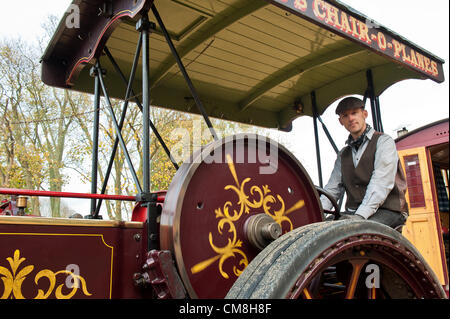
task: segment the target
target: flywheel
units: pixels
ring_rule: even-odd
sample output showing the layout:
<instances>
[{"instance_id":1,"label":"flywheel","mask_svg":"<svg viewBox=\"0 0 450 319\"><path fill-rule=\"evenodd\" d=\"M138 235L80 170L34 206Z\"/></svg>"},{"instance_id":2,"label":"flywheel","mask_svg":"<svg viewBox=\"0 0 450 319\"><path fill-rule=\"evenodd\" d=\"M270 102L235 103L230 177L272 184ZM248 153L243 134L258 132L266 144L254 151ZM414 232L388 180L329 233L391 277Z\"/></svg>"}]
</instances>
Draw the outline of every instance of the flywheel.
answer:
<instances>
[{"instance_id":1,"label":"flywheel","mask_svg":"<svg viewBox=\"0 0 450 319\"><path fill-rule=\"evenodd\" d=\"M178 170L167 192L161 216L160 237L161 249L167 249L173 252L180 275L191 298L223 298L247 266L263 248L276 238L298 227L324 220L317 192L306 171L294 156L282 146L267 138L253 134L242 134L225 138L211 143L193 154Z\"/></svg>"}]
</instances>

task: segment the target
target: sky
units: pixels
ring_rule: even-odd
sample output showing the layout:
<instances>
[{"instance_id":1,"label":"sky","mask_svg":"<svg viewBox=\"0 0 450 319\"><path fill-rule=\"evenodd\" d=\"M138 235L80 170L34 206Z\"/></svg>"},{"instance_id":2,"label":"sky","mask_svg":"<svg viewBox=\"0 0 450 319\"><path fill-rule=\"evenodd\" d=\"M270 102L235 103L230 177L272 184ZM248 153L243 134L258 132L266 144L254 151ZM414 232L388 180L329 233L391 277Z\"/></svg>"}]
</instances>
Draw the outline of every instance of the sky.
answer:
<instances>
[{"instance_id":1,"label":"sky","mask_svg":"<svg viewBox=\"0 0 450 319\"><path fill-rule=\"evenodd\" d=\"M410 131L435 121L449 117L449 54L449 0L430 0L426 1L414 0L342 0L342 2L402 36L444 60L444 75L446 80L439 84L430 80L405 80L393 85L380 95L380 107L384 132L396 139L398 129L405 127ZM310 175L315 185L319 185L314 139L313 120L309 117L298 118L293 123L293 131L287 134L293 135L295 140L289 139L289 148L300 161ZM335 110L337 103L333 103L322 116L323 120L339 149L343 147L348 136L348 132L339 124ZM335 158L335 153L324 133L319 122L319 131L323 182L325 185L332 171ZM369 113L368 123L372 125L372 121L369 100L365 106Z\"/></svg>"},{"instance_id":2,"label":"sky","mask_svg":"<svg viewBox=\"0 0 450 319\"><path fill-rule=\"evenodd\" d=\"M344 3L404 37L414 43L446 61L444 65L444 74L447 79L449 75L449 0L341 0ZM449 117L449 90L448 79L443 83L439 84L429 80L407 80L396 84L386 90L380 97L381 116L385 132L395 138L397 130L403 127L411 130L441 119ZM49 14L61 17L72 1L66 0L16 0L14 1L1 1L0 8L0 38L19 37L27 41L35 41L43 31L41 27ZM283 141L287 140L286 146L300 161L309 173L314 183L318 186L318 177L314 142L313 121L309 116L294 120L292 133L283 134ZM332 104L322 116L324 122L330 131L336 144L339 148L343 147L348 134L338 122L337 117L334 113L336 104ZM319 124L320 145L322 160L323 179L325 184L330 174L335 160L334 153ZM89 192L89 186L81 186L75 191L84 192ZM369 114L368 123L373 123Z\"/></svg>"}]
</instances>

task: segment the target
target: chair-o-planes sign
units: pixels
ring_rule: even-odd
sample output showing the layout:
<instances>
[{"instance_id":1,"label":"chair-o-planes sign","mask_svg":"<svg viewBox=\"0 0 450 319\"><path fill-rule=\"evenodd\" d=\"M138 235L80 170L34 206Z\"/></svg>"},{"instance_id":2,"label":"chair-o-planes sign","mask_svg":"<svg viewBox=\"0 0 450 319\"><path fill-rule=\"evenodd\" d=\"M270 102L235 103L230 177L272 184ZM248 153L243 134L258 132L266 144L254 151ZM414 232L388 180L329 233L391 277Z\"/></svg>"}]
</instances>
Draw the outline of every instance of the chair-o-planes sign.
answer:
<instances>
[{"instance_id":1,"label":"chair-o-planes sign","mask_svg":"<svg viewBox=\"0 0 450 319\"><path fill-rule=\"evenodd\" d=\"M367 19L363 21L353 16L338 8L338 1L335 6L323 0L271 0L276 4L281 4L296 13L299 13L314 21L322 24L332 30L345 37L355 41L362 42L378 52L389 56L401 62L409 65L416 70L434 79L438 82L442 82L444 79L442 64L432 58L428 57L426 53L416 51L412 47L405 43L399 38L395 38L387 32L383 32L378 25L374 21Z\"/></svg>"}]
</instances>

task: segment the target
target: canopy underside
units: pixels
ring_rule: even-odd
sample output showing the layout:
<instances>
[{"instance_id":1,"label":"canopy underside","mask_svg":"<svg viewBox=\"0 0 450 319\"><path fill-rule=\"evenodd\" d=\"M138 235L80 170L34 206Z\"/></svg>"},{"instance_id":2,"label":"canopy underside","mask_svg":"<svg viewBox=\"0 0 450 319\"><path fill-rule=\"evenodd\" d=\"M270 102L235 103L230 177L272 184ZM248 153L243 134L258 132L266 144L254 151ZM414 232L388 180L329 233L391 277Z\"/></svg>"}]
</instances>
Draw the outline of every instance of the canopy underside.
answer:
<instances>
[{"instance_id":1,"label":"canopy underside","mask_svg":"<svg viewBox=\"0 0 450 319\"><path fill-rule=\"evenodd\" d=\"M413 61L408 65L377 50L357 39L351 39L350 35L337 32L336 22L342 31L352 15L362 21L363 16L359 16L339 2L318 1L324 4L316 14L328 14L330 4L340 12L334 26L320 24L306 15L315 11L296 12L294 7L284 6L283 1L243 0L155 0L154 4L159 12L206 110L210 116L259 126L286 129L297 116L312 115L311 92L315 92L319 115L333 102L344 95L355 94L364 95L367 88L367 69L372 71L375 94L379 95L389 86L401 80L414 78L421 79L431 78L438 82L443 81L443 75L432 77L414 67ZM125 75L129 76L139 37L135 24L141 16L137 11L116 19L103 34L103 41L98 41L87 57L78 64L72 63L74 51L70 49L74 41L82 42L83 19L89 19L103 1L73 1L80 4L80 29L69 29L61 23L43 58L43 79L46 84L92 93L94 80L89 74L90 68L106 45ZM198 113L195 103L172 55L158 25L150 36L150 96L152 105L188 112ZM116 74L112 65L104 55L99 60L106 71L105 79L110 96L123 99L125 95L125 85ZM134 85L134 92L140 96L142 72L139 64ZM409 58L428 54L407 42L406 48L415 49L409 53ZM150 1L134 1L135 7L142 5L139 10L144 10ZM435 62L441 73L443 61L431 55L430 60ZM314 10L314 1L299 1L309 6L307 10ZM377 26L378 32L390 33L387 29ZM150 10L149 21L157 22ZM65 69L59 65L60 61L66 61ZM381 42L372 36L371 42Z\"/></svg>"}]
</instances>

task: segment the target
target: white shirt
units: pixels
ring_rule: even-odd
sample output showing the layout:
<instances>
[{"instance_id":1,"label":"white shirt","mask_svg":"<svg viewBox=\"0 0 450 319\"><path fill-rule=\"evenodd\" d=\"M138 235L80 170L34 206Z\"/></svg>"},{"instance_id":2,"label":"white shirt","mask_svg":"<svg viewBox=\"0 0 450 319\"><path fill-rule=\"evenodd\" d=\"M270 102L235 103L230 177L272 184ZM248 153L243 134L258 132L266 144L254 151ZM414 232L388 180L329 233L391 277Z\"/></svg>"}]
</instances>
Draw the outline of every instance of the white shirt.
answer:
<instances>
[{"instance_id":1,"label":"white shirt","mask_svg":"<svg viewBox=\"0 0 450 319\"><path fill-rule=\"evenodd\" d=\"M389 135L383 134L378 138L374 162L374 169L364 197L360 205L355 213L367 219L376 212L381 205L382 205L393 188L395 184L395 179L397 170L398 158L397 150L393 139ZM341 168L341 161L342 149L339 153L335 162L334 167L329 180L324 189L330 193L337 201L345 191L342 181ZM356 168L365 150L375 131L372 127L365 137L363 142L357 151L352 147L352 153L353 163ZM331 210L333 206L326 197L322 195L320 199L324 210Z\"/></svg>"}]
</instances>

